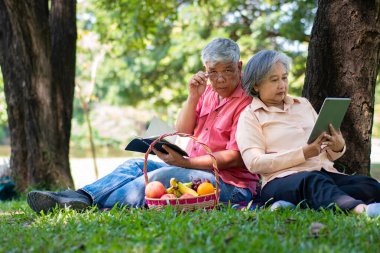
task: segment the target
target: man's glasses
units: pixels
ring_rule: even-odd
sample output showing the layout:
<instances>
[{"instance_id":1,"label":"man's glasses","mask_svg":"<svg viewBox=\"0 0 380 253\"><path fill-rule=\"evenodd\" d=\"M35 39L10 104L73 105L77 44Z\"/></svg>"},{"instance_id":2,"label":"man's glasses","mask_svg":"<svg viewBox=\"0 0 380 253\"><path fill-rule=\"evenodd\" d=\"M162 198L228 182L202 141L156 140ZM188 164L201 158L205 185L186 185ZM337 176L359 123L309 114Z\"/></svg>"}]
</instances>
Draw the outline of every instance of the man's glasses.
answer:
<instances>
[{"instance_id":1,"label":"man's glasses","mask_svg":"<svg viewBox=\"0 0 380 253\"><path fill-rule=\"evenodd\" d=\"M220 72L214 71L210 71L206 72L209 78L211 79L215 79L219 78L220 75L223 78L230 78L234 76L235 72L235 70L229 69L227 70L225 70Z\"/></svg>"}]
</instances>

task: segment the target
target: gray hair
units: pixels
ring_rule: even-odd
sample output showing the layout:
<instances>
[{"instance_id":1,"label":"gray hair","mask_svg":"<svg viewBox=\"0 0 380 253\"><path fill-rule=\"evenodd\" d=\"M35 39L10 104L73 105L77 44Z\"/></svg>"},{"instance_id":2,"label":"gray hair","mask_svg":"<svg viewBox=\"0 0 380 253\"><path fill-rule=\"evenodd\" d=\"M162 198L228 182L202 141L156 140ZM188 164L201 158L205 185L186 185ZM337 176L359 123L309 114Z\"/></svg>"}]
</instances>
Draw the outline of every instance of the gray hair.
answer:
<instances>
[{"instance_id":1,"label":"gray hair","mask_svg":"<svg viewBox=\"0 0 380 253\"><path fill-rule=\"evenodd\" d=\"M223 62L229 62L238 63L240 59L240 51L239 47L237 43L229 39L223 38L217 38L212 41L208 44L206 46L202 51L202 58L203 64L206 64L206 62L214 63Z\"/></svg>"},{"instance_id":2,"label":"gray hair","mask_svg":"<svg viewBox=\"0 0 380 253\"><path fill-rule=\"evenodd\" d=\"M258 94L254 91L254 86L258 85L262 81L263 81L269 72L276 63L279 62L283 64L287 72L289 72L291 61L289 57L282 53L277 51L271 50L263 50L251 57L244 69L242 81L242 85L246 93L250 96L257 96Z\"/></svg>"}]
</instances>

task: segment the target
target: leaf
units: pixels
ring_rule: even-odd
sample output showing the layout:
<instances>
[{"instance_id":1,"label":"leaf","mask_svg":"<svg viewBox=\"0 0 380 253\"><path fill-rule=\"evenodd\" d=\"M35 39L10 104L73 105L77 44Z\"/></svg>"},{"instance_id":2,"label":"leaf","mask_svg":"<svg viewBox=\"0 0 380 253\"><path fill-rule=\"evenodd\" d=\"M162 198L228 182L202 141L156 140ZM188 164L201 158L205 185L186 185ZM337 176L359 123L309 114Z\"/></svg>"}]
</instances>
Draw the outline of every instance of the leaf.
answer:
<instances>
[{"instance_id":1,"label":"leaf","mask_svg":"<svg viewBox=\"0 0 380 253\"><path fill-rule=\"evenodd\" d=\"M317 238L321 236L322 235L326 234L326 232L328 232L326 225L322 223L316 222L312 222L309 228L309 232L312 237Z\"/></svg>"},{"instance_id":2,"label":"leaf","mask_svg":"<svg viewBox=\"0 0 380 253\"><path fill-rule=\"evenodd\" d=\"M287 224L293 223L297 221L297 220L291 217L287 218L286 218L284 222Z\"/></svg>"},{"instance_id":3,"label":"leaf","mask_svg":"<svg viewBox=\"0 0 380 253\"><path fill-rule=\"evenodd\" d=\"M224 240L224 241L227 245L234 237L235 236L227 236Z\"/></svg>"}]
</instances>

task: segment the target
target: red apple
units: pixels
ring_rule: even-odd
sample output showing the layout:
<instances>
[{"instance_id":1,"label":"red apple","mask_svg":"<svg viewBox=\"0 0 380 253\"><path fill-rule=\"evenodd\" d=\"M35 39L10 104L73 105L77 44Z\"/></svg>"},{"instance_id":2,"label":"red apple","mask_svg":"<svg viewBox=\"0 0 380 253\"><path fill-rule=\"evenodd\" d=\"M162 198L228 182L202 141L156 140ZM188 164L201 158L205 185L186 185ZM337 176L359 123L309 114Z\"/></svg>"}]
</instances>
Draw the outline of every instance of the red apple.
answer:
<instances>
[{"instance_id":1,"label":"red apple","mask_svg":"<svg viewBox=\"0 0 380 253\"><path fill-rule=\"evenodd\" d=\"M183 198L189 198L196 197L191 194L187 193L184 194L180 196L181 200Z\"/></svg>"},{"instance_id":2,"label":"red apple","mask_svg":"<svg viewBox=\"0 0 380 253\"><path fill-rule=\"evenodd\" d=\"M165 194L161 196L160 199L176 199L177 198L176 195L172 194Z\"/></svg>"},{"instance_id":3,"label":"red apple","mask_svg":"<svg viewBox=\"0 0 380 253\"><path fill-rule=\"evenodd\" d=\"M164 195L166 191L165 187L161 182L157 181L152 181L146 185L145 192L146 197L151 198L159 198L163 195Z\"/></svg>"}]
</instances>

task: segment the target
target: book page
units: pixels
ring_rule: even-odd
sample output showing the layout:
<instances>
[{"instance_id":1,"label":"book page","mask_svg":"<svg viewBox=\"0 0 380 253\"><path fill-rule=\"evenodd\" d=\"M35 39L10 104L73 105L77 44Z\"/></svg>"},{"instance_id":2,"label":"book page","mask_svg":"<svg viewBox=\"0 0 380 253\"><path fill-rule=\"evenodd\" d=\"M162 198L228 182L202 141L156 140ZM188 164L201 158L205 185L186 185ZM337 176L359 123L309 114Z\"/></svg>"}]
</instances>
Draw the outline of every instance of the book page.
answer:
<instances>
[{"instance_id":1,"label":"book page","mask_svg":"<svg viewBox=\"0 0 380 253\"><path fill-rule=\"evenodd\" d=\"M170 127L169 125L158 118L157 117L153 117L149 125L147 130L142 137L145 138L156 138L164 134L171 133L175 132L174 128ZM166 137L165 139L170 142L175 143L176 139L176 136L169 136L171 137Z\"/></svg>"}]
</instances>

